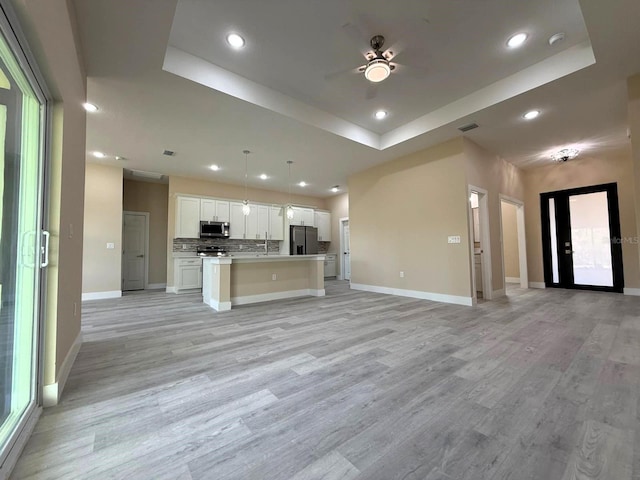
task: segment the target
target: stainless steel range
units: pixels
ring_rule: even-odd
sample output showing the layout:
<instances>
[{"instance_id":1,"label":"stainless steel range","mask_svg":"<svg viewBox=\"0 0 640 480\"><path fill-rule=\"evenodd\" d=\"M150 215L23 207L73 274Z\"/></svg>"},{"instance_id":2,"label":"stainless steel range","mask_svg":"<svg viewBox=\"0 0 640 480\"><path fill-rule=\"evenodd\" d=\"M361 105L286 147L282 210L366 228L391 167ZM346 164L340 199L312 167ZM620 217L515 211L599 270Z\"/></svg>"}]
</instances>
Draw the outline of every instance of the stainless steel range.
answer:
<instances>
[{"instance_id":1,"label":"stainless steel range","mask_svg":"<svg viewBox=\"0 0 640 480\"><path fill-rule=\"evenodd\" d=\"M203 257L224 257L228 255L226 250L220 246L198 245L197 250L197 255Z\"/></svg>"}]
</instances>

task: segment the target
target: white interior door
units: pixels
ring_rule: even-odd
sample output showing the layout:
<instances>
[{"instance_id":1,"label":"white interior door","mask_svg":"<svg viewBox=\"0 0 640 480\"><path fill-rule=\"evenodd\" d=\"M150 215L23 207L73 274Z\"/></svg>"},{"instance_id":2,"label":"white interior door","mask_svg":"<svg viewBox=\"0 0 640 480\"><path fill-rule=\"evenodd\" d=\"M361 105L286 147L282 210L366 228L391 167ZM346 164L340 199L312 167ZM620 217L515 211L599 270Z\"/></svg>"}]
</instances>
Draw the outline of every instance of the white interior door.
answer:
<instances>
[{"instance_id":1,"label":"white interior door","mask_svg":"<svg viewBox=\"0 0 640 480\"><path fill-rule=\"evenodd\" d=\"M146 265L147 251L146 253L147 222L146 215L139 213L124 213L123 240L123 290L127 291L134 290L141 290L145 288Z\"/></svg>"},{"instance_id":2,"label":"white interior door","mask_svg":"<svg viewBox=\"0 0 640 480\"><path fill-rule=\"evenodd\" d=\"M342 241L343 251L343 276L344 280L350 280L351 275L350 266L350 233L349 224L348 220L343 222L343 237Z\"/></svg>"}]
</instances>

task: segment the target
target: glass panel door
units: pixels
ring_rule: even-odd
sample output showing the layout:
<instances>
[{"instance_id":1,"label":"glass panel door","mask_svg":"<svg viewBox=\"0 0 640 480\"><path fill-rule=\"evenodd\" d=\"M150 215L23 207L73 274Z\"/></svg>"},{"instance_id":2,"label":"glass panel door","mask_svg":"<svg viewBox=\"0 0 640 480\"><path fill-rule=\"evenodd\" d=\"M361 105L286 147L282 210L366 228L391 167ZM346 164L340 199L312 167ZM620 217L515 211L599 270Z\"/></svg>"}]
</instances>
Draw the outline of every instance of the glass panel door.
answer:
<instances>
[{"instance_id":1,"label":"glass panel door","mask_svg":"<svg viewBox=\"0 0 640 480\"><path fill-rule=\"evenodd\" d=\"M569 206L571 225L572 260L574 283L578 285L588 285L613 287L613 271L610 238L608 201L606 191L593 193L569 196Z\"/></svg>"},{"instance_id":2,"label":"glass panel door","mask_svg":"<svg viewBox=\"0 0 640 480\"><path fill-rule=\"evenodd\" d=\"M543 237L543 255L545 274L546 287L574 288L607 291L622 292L624 286L622 256L620 237L619 210L616 184L607 184L541 194L542 231Z\"/></svg>"},{"instance_id":3,"label":"glass panel door","mask_svg":"<svg viewBox=\"0 0 640 480\"><path fill-rule=\"evenodd\" d=\"M37 398L39 327L39 315L42 257L41 240L43 177L44 112L42 96L37 96L20 62L3 33L10 33L4 23L0 37L0 331L0 464L3 465L9 450L35 410Z\"/></svg>"}]
</instances>

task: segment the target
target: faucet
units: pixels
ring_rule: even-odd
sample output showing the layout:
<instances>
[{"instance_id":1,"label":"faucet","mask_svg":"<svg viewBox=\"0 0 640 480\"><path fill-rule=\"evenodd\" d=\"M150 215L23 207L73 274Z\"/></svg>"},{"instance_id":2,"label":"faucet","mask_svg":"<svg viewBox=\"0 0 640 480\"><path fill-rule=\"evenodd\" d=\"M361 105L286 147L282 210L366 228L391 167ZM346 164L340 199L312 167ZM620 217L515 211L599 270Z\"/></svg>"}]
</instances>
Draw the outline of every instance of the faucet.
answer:
<instances>
[{"instance_id":1,"label":"faucet","mask_svg":"<svg viewBox=\"0 0 640 480\"><path fill-rule=\"evenodd\" d=\"M268 235L267 237L268 233L266 231L265 234L265 240L263 244L258 244L255 246L264 246L265 248L265 255L268 255L268 239L267 241Z\"/></svg>"}]
</instances>

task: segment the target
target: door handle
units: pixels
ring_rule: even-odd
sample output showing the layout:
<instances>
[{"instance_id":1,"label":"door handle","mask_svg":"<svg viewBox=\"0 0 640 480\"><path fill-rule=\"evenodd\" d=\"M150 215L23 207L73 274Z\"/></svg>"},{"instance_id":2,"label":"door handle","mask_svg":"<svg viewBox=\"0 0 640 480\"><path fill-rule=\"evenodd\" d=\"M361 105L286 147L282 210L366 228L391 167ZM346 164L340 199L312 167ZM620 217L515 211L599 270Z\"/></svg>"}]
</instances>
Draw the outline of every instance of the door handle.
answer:
<instances>
[{"instance_id":1,"label":"door handle","mask_svg":"<svg viewBox=\"0 0 640 480\"><path fill-rule=\"evenodd\" d=\"M49 250L50 238L50 234L48 231L44 230L42 232L44 243L41 247L41 252L43 256L44 254L44 259L41 264L41 268L44 268L48 266L49 262Z\"/></svg>"},{"instance_id":2,"label":"door handle","mask_svg":"<svg viewBox=\"0 0 640 480\"><path fill-rule=\"evenodd\" d=\"M575 252L572 250L565 250L565 254L571 254Z\"/></svg>"}]
</instances>

